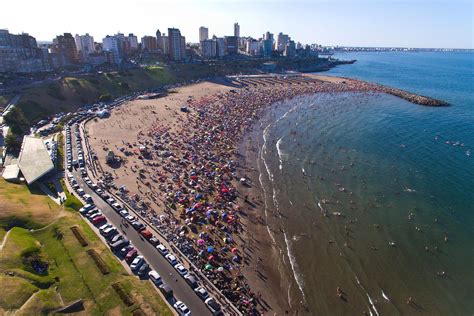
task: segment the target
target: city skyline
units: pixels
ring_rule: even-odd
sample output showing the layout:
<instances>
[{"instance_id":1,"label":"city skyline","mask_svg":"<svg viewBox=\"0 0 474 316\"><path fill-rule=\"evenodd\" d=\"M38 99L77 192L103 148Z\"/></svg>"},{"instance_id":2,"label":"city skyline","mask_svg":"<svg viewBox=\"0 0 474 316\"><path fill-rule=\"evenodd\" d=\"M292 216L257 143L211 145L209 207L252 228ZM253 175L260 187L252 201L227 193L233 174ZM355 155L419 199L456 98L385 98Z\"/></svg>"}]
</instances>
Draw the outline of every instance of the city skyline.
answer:
<instances>
[{"instance_id":1,"label":"city skyline","mask_svg":"<svg viewBox=\"0 0 474 316\"><path fill-rule=\"evenodd\" d=\"M121 32L125 34L133 33L139 37L153 35L156 29L179 28L188 42L199 42L199 26L206 26L209 30L209 38L213 35L222 36L234 34L234 23L239 23L241 36L261 37L266 31L289 34L295 41L305 43L316 43L327 46L407 47L430 48L473 48L472 15L472 2L463 0L430 2L423 0L417 0L410 3L403 1L363 0L356 4L342 0L330 2L324 0L311 2L304 0L289 3L288 1L230 1L206 0L196 4L186 0L180 0L169 4L162 1L152 1L145 0L129 3L122 0L114 1L114 7L107 0L99 3L85 0L80 7L75 7L73 15L65 11L50 12L51 8L60 7L60 2L56 0L45 1L50 5L26 0L19 2L10 2L3 5L7 12L15 12L28 5L29 9L25 14L25 18L18 20L12 14L4 16L0 28L5 28L14 33L25 32L36 37L38 41L50 41L58 35L67 32L74 34L91 34L97 41L105 36ZM88 12L90 16L84 24Z\"/></svg>"}]
</instances>

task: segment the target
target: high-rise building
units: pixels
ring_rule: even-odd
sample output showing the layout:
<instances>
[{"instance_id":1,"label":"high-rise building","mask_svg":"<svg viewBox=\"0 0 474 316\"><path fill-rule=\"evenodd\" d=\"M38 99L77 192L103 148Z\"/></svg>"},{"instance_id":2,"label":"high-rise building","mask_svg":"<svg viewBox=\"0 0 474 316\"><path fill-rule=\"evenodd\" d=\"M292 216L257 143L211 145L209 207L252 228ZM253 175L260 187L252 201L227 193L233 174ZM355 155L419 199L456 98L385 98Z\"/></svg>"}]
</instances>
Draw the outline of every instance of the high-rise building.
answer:
<instances>
[{"instance_id":1,"label":"high-rise building","mask_svg":"<svg viewBox=\"0 0 474 316\"><path fill-rule=\"evenodd\" d=\"M236 23L238 22L234 23L234 37L235 37L239 38L240 36L240 27L238 23Z\"/></svg>"},{"instance_id":2,"label":"high-rise building","mask_svg":"<svg viewBox=\"0 0 474 316\"><path fill-rule=\"evenodd\" d=\"M162 38L162 53L166 55L169 55L169 38L164 33L161 38Z\"/></svg>"},{"instance_id":3,"label":"high-rise building","mask_svg":"<svg viewBox=\"0 0 474 316\"><path fill-rule=\"evenodd\" d=\"M234 36L226 36L225 39L225 48L226 54L237 54L238 52L238 44L239 40L238 37Z\"/></svg>"},{"instance_id":4,"label":"high-rise building","mask_svg":"<svg viewBox=\"0 0 474 316\"><path fill-rule=\"evenodd\" d=\"M79 63L79 55L76 47L76 43L74 38L71 33L64 33L63 35L59 35L53 40L53 44L51 48L52 53L55 53L64 56L67 62L75 64L75 63Z\"/></svg>"},{"instance_id":5,"label":"high-rise building","mask_svg":"<svg viewBox=\"0 0 474 316\"><path fill-rule=\"evenodd\" d=\"M207 39L200 42L201 46L201 53L204 58L215 58L217 54L217 43L215 40L209 39Z\"/></svg>"},{"instance_id":6,"label":"high-rise building","mask_svg":"<svg viewBox=\"0 0 474 316\"><path fill-rule=\"evenodd\" d=\"M203 26L202 25L199 29L199 41L200 43L205 40L207 40L209 38L208 33L208 28Z\"/></svg>"},{"instance_id":7,"label":"high-rise building","mask_svg":"<svg viewBox=\"0 0 474 316\"><path fill-rule=\"evenodd\" d=\"M284 52L284 56L289 57L295 57L296 55L296 45L294 41L291 40L286 44Z\"/></svg>"},{"instance_id":8,"label":"high-rise building","mask_svg":"<svg viewBox=\"0 0 474 316\"><path fill-rule=\"evenodd\" d=\"M246 51L249 55L254 56L256 56L260 54L260 46L261 46L260 42L254 39L250 39L246 41Z\"/></svg>"},{"instance_id":9,"label":"high-rise building","mask_svg":"<svg viewBox=\"0 0 474 316\"><path fill-rule=\"evenodd\" d=\"M153 36L145 36L141 38L142 50L146 52L154 53L158 52L157 38Z\"/></svg>"},{"instance_id":10,"label":"high-rise building","mask_svg":"<svg viewBox=\"0 0 474 316\"><path fill-rule=\"evenodd\" d=\"M168 39L169 55L171 60L178 61L183 60L185 56L185 41L184 37L182 37L179 29L173 28L168 28ZM184 46L183 44L184 41Z\"/></svg>"},{"instance_id":11,"label":"high-rise building","mask_svg":"<svg viewBox=\"0 0 474 316\"><path fill-rule=\"evenodd\" d=\"M157 48L159 53L164 53L163 37L159 29L156 32Z\"/></svg>"},{"instance_id":12,"label":"high-rise building","mask_svg":"<svg viewBox=\"0 0 474 316\"><path fill-rule=\"evenodd\" d=\"M225 45L225 39L223 38L219 38L215 37L216 45L216 53L217 57L221 58L225 56L226 52Z\"/></svg>"},{"instance_id":13,"label":"high-rise building","mask_svg":"<svg viewBox=\"0 0 474 316\"><path fill-rule=\"evenodd\" d=\"M95 46L93 37L87 33L84 35L80 35L76 34L75 37L76 48L78 52L80 58L82 62L88 62L88 55L95 52Z\"/></svg>"},{"instance_id":14,"label":"high-rise building","mask_svg":"<svg viewBox=\"0 0 474 316\"><path fill-rule=\"evenodd\" d=\"M37 47L37 43L35 38L25 33L16 35L10 34L8 30L0 30L0 72L20 72L24 73L46 71L51 70L51 64L49 60L49 54L47 50L45 51Z\"/></svg>"},{"instance_id":15,"label":"high-rise building","mask_svg":"<svg viewBox=\"0 0 474 316\"><path fill-rule=\"evenodd\" d=\"M287 45L290 39L289 36L280 32L277 37L276 46L276 50L279 52L284 52Z\"/></svg>"},{"instance_id":16,"label":"high-rise building","mask_svg":"<svg viewBox=\"0 0 474 316\"><path fill-rule=\"evenodd\" d=\"M102 50L104 51L107 57L107 61L111 63L118 64L122 62L122 54L121 41L119 37L117 36L111 36L107 35L103 40Z\"/></svg>"},{"instance_id":17,"label":"high-rise building","mask_svg":"<svg viewBox=\"0 0 474 316\"><path fill-rule=\"evenodd\" d=\"M126 43L127 42L129 50L129 53L133 53L132 54L138 51L138 38L132 33L130 33L125 39Z\"/></svg>"},{"instance_id":18,"label":"high-rise building","mask_svg":"<svg viewBox=\"0 0 474 316\"><path fill-rule=\"evenodd\" d=\"M263 40L262 41L262 56L265 57L271 57L272 53L273 45L273 40L269 39L265 39Z\"/></svg>"},{"instance_id":19,"label":"high-rise building","mask_svg":"<svg viewBox=\"0 0 474 316\"><path fill-rule=\"evenodd\" d=\"M95 47L94 42L94 38L87 33L84 35L80 35L76 34L75 37L76 48L78 52L84 52L91 53L95 51Z\"/></svg>"}]
</instances>

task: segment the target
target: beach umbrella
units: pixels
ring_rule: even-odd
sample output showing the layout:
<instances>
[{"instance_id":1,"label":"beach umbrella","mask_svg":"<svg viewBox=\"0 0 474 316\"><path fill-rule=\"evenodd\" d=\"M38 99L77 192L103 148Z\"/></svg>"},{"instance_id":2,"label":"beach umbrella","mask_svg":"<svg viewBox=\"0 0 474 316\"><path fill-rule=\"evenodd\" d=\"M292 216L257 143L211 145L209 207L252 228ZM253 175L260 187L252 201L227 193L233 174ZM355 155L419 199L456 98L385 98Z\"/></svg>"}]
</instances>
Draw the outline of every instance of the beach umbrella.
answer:
<instances>
[{"instance_id":1,"label":"beach umbrella","mask_svg":"<svg viewBox=\"0 0 474 316\"><path fill-rule=\"evenodd\" d=\"M210 246L207 248L207 252L209 253L213 253L214 251L214 247Z\"/></svg>"},{"instance_id":2,"label":"beach umbrella","mask_svg":"<svg viewBox=\"0 0 474 316\"><path fill-rule=\"evenodd\" d=\"M198 239L197 242L198 245L204 245L205 243L206 242L202 239Z\"/></svg>"},{"instance_id":3,"label":"beach umbrella","mask_svg":"<svg viewBox=\"0 0 474 316\"><path fill-rule=\"evenodd\" d=\"M239 263L240 261L240 257L236 255L237 256L235 256L231 259L235 262Z\"/></svg>"},{"instance_id":4,"label":"beach umbrella","mask_svg":"<svg viewBox=\"0 0 474 316\"><path fill-rule=\"evenodd\" d=\"M210 264L206 264L205 267L206 270L212 270L213 268L214 267Z\"/></svg>"},{"instance_id":5,"label":"beach umbrella","mask_svg":"<svg viewBox=\"0 0 474 316\"><path fill-rule=\"evenodd\" d=\"M214 256L212 255L211 254L208 258L209 262L210 261L214 260Z\"/></svg>"},{"instance_id":6,"label":"beach umbrella","mask_svg":"<svg viewBox=\"0 0 474 316\"><path fill-rule=\"evenodd\" d=\"M238 251L238 249L236 248L232 248L231 251L233 253L237 253Z\"/></svg>"},{"instance_id":7,"label":"beach umbrella","mask_svg":"<svg viewBox=\"0 0 474 316\"><path fill-rule=\"evenodd\" d=\"M217 270L219 272L221 272L225 269L223 267L219 267Z\"/></svg>"}]
</instances>

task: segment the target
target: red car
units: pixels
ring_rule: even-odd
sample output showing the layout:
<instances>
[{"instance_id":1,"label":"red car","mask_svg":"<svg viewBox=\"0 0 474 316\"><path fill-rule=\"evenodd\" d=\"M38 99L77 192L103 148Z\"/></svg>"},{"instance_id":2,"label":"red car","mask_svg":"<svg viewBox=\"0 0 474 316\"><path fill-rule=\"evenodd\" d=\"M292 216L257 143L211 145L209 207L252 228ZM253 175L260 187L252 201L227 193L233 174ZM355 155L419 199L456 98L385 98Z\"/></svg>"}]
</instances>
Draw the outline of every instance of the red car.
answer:
<instances>
[{"instance_id":1,"label":"red car","mask_svg":"<svg viewBox=\"0 0 474 316\"><path fill-rule=\"evenodd\" d=\"M92 221L92 223L96 225L100 223L101 223L106 220L106 217L104 216L99 216L95 217Z\"/></svg>"},{"instance_id":2,"label":"red car","mask_svg":"<svg viewBox=\"0 0 474 316\"><path fill-rule=\"evenodd\" d=\"M139 233L146 239L149 239L153 237L153 234L147 229L144 230Z\"/></svg>"},{"instance_id":3,"label":"red car","mask_svg":"<svg viewBox=\"0 0 474 316\"><path fill-rule=\"evenodd\" d=\"M129 251L125 257L125 260L128 262L132 261L138 254L138 253L137 249L133 248L133 249Z\"/></svg>"}]
</instances>

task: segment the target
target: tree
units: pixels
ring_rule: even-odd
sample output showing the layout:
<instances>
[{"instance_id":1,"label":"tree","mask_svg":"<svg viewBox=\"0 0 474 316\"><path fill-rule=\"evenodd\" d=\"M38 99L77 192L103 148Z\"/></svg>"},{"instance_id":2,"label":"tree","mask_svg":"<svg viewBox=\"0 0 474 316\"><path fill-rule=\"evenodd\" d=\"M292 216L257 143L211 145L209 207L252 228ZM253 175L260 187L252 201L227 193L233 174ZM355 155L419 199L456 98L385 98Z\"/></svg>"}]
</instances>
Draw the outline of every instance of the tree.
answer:
<instances>
[{"instance_id":1,"label":"tree","mask_svg":"<svg viewBox=\"0 0 474 316\"><path fill-rule=\"evenodd\" d=\"M6 147L10 152L17 153L20 151L22 142L20 138L16 135L12 133L9 133L5 138L5 145Z\"/></svg>"},{"instance_id":2,"label":"tree","mask_svg":"<svg viewBox=\"0 0 474 316\"><path fill-rule=\"evenodd\" d=\"M23 112L18 106L15 106L4 116L5 122L11 129L11 133L18 135L22 135L29 132L30 124L28 120L25 116Z\"/></svg>"}]
</instances>

